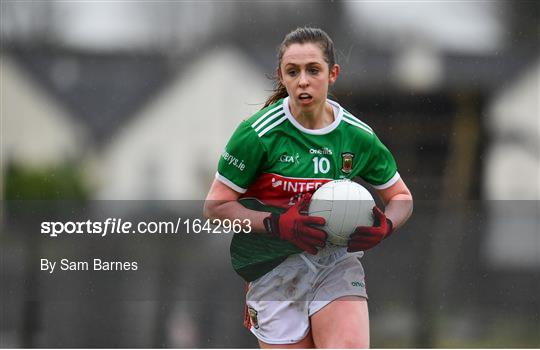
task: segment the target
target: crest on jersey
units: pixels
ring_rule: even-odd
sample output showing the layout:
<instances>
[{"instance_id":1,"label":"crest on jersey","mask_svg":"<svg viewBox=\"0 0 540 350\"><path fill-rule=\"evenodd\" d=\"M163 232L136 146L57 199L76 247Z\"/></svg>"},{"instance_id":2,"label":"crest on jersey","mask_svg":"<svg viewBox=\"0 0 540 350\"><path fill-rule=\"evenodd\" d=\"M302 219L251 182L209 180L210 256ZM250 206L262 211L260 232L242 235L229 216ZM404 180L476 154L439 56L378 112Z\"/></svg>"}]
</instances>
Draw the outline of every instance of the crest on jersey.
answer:
<instances>
[{"instance_id":1,"label":"crest on jersey","mask_svg":"<svg viewBox=\"0 0 540 350\"><path fill-rule=\"evenodd\" d=\"M254 328L257 329L259 328L258 319L257 314L258 316L258 312L254 309L252 307L248 307L248 311L251 323Z\"/></svg>"},{"instance_id":2,"label":"crest on jersey","mask_svg":"<svg viewBox=\"0 0 540 350\"><path fill-rule=\"evenodd\" d=\"M353 167L353 159L355 155L354 154L349 152L346 152L341 154L342 158L342 164L341 171L345 173L350 173Z\"/></svg>"}]
</instances>

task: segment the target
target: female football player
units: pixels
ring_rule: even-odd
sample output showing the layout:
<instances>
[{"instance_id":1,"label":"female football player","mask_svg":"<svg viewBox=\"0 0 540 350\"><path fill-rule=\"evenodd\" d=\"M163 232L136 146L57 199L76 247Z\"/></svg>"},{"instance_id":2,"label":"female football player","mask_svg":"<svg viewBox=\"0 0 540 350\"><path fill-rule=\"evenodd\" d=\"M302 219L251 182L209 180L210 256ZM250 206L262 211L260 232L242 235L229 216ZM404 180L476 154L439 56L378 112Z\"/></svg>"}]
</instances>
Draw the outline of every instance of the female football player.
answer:
<instances>
[{"instance_id":1,"label":"female football player","mask_svg":"<svg viewBox=\"0 0 540 350\"><path fill-rule=\"evenodd\" d=\"M247 281L245 324L257 338L261 347L300 348L322 347L341 348L369 348L369 319L363 268L359 259L365 250L372 248L388 237L408 219L412 211L412 196L399 174L393 157L370 127L328 97L329 87L335 83L340 73L340 67L336 62L333 42L325 32L316 28L298 28L285 37L279 48L276 86L274 92L260 111L239 125L227 145L219 161L217 173L205 203L205 217L213 219L241 219L253 232L236 234L231 243L231 258L234 270ZM336 246L326 242L327 234L322 228L324 218L306 215L311 194L324 183L338 179L351 179L358 176L373 186L385 205L385 210L373 207L374 227L357 227L346 247Z\"/></svg>"}]
</instances>

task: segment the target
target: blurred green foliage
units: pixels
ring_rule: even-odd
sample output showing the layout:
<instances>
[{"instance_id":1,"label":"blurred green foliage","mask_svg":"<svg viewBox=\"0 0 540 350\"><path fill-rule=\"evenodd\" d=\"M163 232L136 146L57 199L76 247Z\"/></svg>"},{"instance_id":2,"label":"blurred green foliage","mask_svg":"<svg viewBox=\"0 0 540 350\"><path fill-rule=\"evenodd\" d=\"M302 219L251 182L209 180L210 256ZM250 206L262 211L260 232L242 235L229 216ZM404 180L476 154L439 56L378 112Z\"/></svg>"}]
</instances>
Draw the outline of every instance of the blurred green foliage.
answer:
<instances>
[{"instance_id":1,"label":"blurred green foliage","mask_svg":"<svg viewBox=\"0 0 540 350\"><path fill-rule=\"evenodd\" d=\"M89 191L82 178L79 168L73 164L65 164L58 166L37 169L25 167L12 163L8 165L4 175L4 199L9 200L61 200L59 199L83 200L88 199Z\"/></svg>"}]
</instances>

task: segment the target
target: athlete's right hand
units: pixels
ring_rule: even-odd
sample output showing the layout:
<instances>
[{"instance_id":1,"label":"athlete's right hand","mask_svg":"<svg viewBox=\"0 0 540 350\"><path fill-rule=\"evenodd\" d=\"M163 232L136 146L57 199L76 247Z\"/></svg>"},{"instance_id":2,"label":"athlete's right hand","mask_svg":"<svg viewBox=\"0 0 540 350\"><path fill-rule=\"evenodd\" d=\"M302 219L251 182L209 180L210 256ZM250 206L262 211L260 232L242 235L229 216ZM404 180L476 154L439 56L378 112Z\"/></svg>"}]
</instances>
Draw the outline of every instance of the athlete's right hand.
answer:
<instances>
[{"instance_id":1,"label":"athlete's right hand","mask_svg":"<svg viewBox=\"0 0 540 350\"><path fill-rule=\"evenodd\" d=\"M281 214L272 213L271 215L264 219L264 225L269 233L283 240L289 241L301 249L311 254L317 254L317 247L324 247L327 237L327 233L323 230L312 225L325 225L325 219L321 217L311 216L307 215L311 194L307 193L294 205Z\"/></svg>"}]
</instances>

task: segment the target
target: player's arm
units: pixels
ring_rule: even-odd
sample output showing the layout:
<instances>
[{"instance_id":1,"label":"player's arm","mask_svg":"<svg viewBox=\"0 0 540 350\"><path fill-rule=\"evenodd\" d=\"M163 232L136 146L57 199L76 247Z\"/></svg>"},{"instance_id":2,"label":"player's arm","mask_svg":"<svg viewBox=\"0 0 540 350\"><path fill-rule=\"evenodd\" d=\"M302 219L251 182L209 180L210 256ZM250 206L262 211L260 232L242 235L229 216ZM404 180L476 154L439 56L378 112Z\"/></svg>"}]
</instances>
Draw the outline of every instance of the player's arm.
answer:
<instances>
[{"instance_id":1,"label":"player's arm","mask_svg":"<svg viewBox=\"0 0 540 350\"><path fill-rule=\"evenodd\" d=\"M230 220L238 219L243 220L248 219L253 232L266 232L263 221L271 213L251 210L246 208L237 201L241 194L232 189L215 178L214 180L205 201L203 215L208 219L232 219Z\"/></svg>"},{"instance_id":2,"label":"player's arm","mask_svg":"<svg viewBox=\"0 0 540 350\"><path fill-rule=\"evenodd\" d=\"M324 225L324 218L308 216L305 209L310 200L307 195L282 213L274 213L255 211L244 207L238 200L242 194L257 177L260 170L268 156L268 152L260 140L258 135L251 126L250 122L244 121L237 128L228 143L218 163L218 172L205 201L204 216L210 219L228 219L233 220L238 219L245 224L248 219L252 232L267 233L283 240L289 241L305 251L315 254L317 246L325 246L326 233L321 229L315 228L311 225Z\"/></svg>"},{"instance_id":3,"label":"player's arm","mask_svg":"<svg viewBox=\"0 0 540 350\"><path fill-rule=\"evenodd\" d=\"M313 225L324 225L325 221L322 217L307 216L307 209L311 195L306 194L294 205L281 214L256 211L247 209L236 200L240 197L240 194L216 179L213 183L205 201L204 210L204 216L209 219L239 219L243 222L248 218L252 232L265 233L270 234L281 239L292 243L301 249L312 254L317 254L317 247L324 247L327 236L326 232Z\"/></svg>"},{"instance_id":4,"label":"player's arm","mask_svg":"<svg viewBox=\"0 0 540 350\"><path fill-rule=\"evenodd\" d=\"M384 213L379 207L373 207L374 226L363 226L357 227L355 231L350 237L347 250L351 252L368 250L379 244L383 239L387 238L399 227L403 225L412 213L413 205L412 195L401 178L390 187L383 189L378 189L377 193L385 205L385 209Z\"/></svg>"},{"instance_id":5,"label":"player's arm","mask_svg":"<svg viewBox=\"0 0 540 350\"><path fill-rule=\"evenodd\" d=\"M412 195L408 188L401 178L394 184L386 189L377 190L378 194L385 206L385 216L392 222L393 230L395 230L403 225L411 215L413 210L413 200Z\"/></svg>"}]
</instances>

